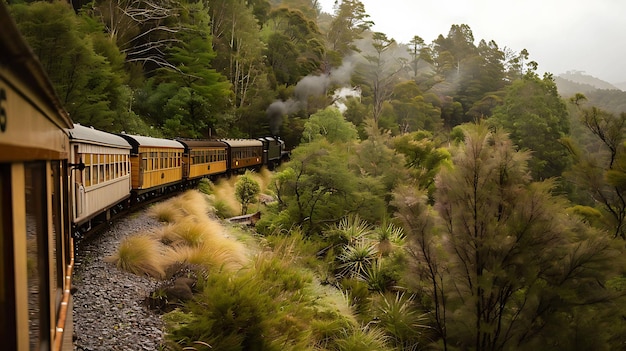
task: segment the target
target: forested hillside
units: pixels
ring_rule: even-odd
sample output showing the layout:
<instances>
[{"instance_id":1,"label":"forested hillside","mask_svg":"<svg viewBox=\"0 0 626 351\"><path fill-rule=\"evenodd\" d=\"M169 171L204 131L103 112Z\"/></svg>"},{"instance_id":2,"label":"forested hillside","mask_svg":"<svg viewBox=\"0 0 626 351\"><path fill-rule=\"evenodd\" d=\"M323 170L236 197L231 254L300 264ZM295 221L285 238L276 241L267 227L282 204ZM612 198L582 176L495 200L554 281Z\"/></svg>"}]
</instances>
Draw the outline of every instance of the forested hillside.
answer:
<instances>
[{"instance_id":1,"label":"forested hillside","mask_svg":"<svg viewBox=\"0 0 626 351\"><path fill-rule=\"evenodd\" d=\"M514 50L487 38L475 38L468 24L455 24L428 44L416 33L409 44L399 44L384 33L374 32L367 10L359 0L339 0L333 14L321 13L316 0L179 0L100 0L92 2L11 2L10 12L43 64L73 121L107 131L189 138L281 136L292 150L291 160L275 172L264 188L265 196L275 200L254 205L263 214L255 229L270 243L281 242L287 259L263 271L289 288L271 288L273 300L260 306L247 296L236 295L252 317L238 320L232 312L205 310L217 320L185 326L172 347L201 350L201 343L228 341L223 350L618 350L626 344L626 255L626 109L617 90L599 97L595 90L560 93L552 74L538 75L539 65L525 49ZM314 307L315 295L304 286L320 284L340 292L349 304L349 317ZM235 289L217 296L225 300L241 289L258 294L246 282L269 286L249 271L246 276L215 275L208 279ZM199 296L183 316L196 318L205 307ZM285 323L264 319L271 306L280 306ZM218 312L233 317L232 330L216 316ZM262 339L269 330L277 339ZM216 292L203 294L217 300ZM308 272L298 277L300 267Z\"/></svg>"}]
</instances>

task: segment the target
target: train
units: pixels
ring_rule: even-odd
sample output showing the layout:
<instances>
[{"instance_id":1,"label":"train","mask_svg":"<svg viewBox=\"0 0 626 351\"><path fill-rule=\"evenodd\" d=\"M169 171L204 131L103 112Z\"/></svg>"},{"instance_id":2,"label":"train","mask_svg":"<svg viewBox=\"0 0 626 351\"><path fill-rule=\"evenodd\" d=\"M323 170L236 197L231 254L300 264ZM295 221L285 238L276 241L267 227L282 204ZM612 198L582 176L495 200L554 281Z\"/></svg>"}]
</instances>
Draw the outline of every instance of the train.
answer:
<instances>
[{"instance_id":1,"label":"train","mask_svg":"<svg viewBox=\"0 0 626 351\"><path fill-rule=\"evenodd\" d=\"M166 139L126 134L112 134L74 123L62 105L40 63L19 32L4 3L0 3L0 250L2 257L0 268L0 337L6 350L71 350L73 329L72 316L72 273L74 268L75 242L97 222L108 221L118 213L150 199L195 186L201 179L240 173L248 169L274 168L290 157L284 142L275 136L252 139L228 139L212 140Z\"/></svg>"},{"instance_id":2,"label":"train","mask_svg":"<svg viewBox=\"0 0 626 351\"><path fill-rule=\"evenodd\" d=\"M257 170L264 167L272 170L290 157L283 140L277 137L265 137L254 139L227 139L211 140L189 139L167 139L125 134L112 134L74 123L73 128L66 130L69 137L69 177L72 218L72 229L74 238L82 238L83 234L89 232L95 224L105 223L119 213L137 204L156 198L196 186L199 181L204 178L212 180L221 176L230 176L250 169Z\"/></svg>"}]
</instances>

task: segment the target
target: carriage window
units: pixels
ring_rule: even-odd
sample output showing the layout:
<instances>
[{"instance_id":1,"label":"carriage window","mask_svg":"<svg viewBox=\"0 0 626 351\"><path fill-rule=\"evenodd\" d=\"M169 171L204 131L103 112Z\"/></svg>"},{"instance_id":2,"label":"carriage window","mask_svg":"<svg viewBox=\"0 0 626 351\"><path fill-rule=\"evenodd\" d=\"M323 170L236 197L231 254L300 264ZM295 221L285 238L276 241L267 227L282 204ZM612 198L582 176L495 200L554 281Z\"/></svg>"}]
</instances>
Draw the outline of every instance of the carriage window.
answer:
<instances>
[{"instance_id":1,"label":"carriage window","mask_svg":"<svg viewBox=\"0 0 626 351\"><path fill-rule=\"evenodd\" d=\"M91 155L89 154L85 154L81 156L85 165L85 169L83 170L84 182L85 186L90 186L91 184Z\"/></svg>"},{"instance_id":2,"label":"carriage window","mask_svg":"<svg viewBox=\"0 0 626 351\"><path fill-rule=\"evenodd\" d=\"M26 214L27 266L29 318L29 331L30 349L35 349L37 345L49 345L49 339L50 321L47 313L50 309L50 302L48 298L49 275L47 274L48 268L48 258L47 227L46 176L45 163L25 164L25 186Z\"/></svg>"}]
</instances>

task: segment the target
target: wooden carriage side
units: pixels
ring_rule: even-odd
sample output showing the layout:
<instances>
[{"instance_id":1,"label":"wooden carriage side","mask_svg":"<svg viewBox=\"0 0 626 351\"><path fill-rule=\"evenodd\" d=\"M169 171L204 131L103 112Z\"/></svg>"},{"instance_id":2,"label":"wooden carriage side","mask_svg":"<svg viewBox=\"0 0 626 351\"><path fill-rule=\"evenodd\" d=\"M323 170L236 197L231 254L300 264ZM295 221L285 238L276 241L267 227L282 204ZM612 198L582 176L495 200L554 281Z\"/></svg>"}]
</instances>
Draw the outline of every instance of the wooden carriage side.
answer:
<instances>
[{"instance_id":1,"label":"wooden carriage side","mask_svg":"<svg viewBox=\"0 0 626 351\"><path fill-rule=\"evenodd\" d=\"M174 140L123 134L118 134L122 137L127 140L132 147L131 152L131 182L133 190L144 191L182 181L182 162L184 147L182 144Z\"/></svg>"}]
</instances>

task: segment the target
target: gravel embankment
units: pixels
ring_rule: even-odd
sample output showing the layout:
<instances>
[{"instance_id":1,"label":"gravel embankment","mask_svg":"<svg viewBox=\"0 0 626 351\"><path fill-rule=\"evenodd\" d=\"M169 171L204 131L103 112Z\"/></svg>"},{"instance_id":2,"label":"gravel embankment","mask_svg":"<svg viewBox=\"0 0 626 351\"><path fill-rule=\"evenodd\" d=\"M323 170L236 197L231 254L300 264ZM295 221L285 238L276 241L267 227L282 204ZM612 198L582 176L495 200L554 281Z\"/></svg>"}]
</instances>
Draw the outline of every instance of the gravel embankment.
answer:
<instances>
[{"instance_id":1,"label":"gravel embankment","mask_svg":"<svg viewBox=\"0 0 626 351\"><path fill-rule=\"evenodd\" d=\"M144 301L159 283L157 280L139 276L119 270L111 263L105 262L105 258L116 252L120 241L126 236L158 226L158 222L146 215L144 210L120 220L105 232L81 246L81 252L77 253L73 284L78 290L73 294L74 345L74 350L80 351L111 350L158 350L163 348L164 329L161 317L148 309Z\"/></svg>"}]
</instances>

